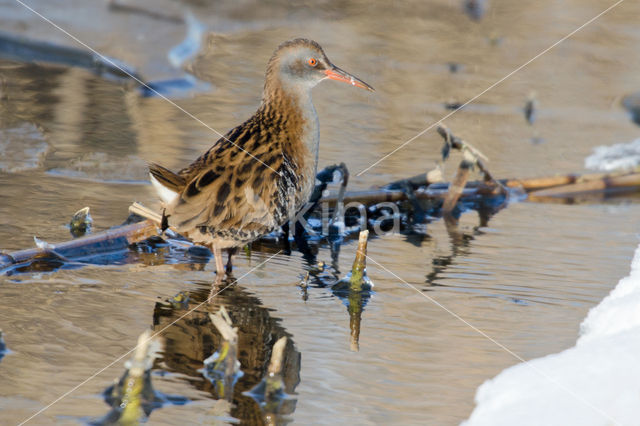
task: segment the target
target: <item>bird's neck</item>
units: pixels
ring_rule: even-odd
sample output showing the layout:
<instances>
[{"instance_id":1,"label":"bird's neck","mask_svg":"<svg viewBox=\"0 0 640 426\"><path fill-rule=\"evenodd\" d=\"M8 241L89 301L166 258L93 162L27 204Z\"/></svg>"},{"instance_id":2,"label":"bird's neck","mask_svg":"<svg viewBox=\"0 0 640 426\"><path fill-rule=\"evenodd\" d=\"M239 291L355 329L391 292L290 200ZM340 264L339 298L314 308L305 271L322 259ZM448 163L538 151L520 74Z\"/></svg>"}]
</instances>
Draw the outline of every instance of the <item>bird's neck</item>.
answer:
<instances>
[{"instance_id":1,"label":"bird's neck","mask_svg":"<svg viewBox=\"0 0 640 426\"><path fill-rule=\"evenodd\" d=\"M304 166L315 179L317 169L319 142L319 124L317 114L312 102L311 93L311 88L292 87L282 83L279 79L268 79L264 90L262 104L260 109L264 111L266 116L275 122L277 128L286 135L282 150L298 161L299 166Z\"/></svg>"}]
</instances>

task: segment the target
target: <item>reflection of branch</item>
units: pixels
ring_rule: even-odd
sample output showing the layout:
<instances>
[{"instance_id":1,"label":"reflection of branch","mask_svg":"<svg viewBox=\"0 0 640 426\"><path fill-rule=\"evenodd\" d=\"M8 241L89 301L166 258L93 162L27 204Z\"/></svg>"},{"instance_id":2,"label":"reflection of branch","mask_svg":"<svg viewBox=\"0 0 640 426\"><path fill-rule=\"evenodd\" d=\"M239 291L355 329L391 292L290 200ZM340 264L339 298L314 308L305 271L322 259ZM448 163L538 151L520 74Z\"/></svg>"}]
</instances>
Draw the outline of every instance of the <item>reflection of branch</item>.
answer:
<instances>
[{"instance_id":1,"label":"reflection of branch","mask_svg":"<svg viewBox=\"0 0 640 426\"><path fill-rule=\"evenodd\" d=\"M458 225L458 221L454 218L450 216L445 216L444 221L452 248L452 254L445 256L438 256L432 260L432 271L426 275L426 282L430 285L436 285L435 281L439 278L440 275L446 271L449 266L451 266L456 258L461 255L469 255L470 242L475 239L475 235L480 235L476 227L473 233L467 233L461 230ZM490 217L485 210L482 214L479 210L480 226L487 226Z\"/></svg>"},{"instance_id":2,"label":"reflection of branch","mask_svg":"<svg viewBox=\"0 0 640 426\"><path fill-rule=\"evenodd\" d=\"M349 303L348 307L350 331L350 350L355 352L359 351L359 339L361 327L361 321L363 306L363 296L361 291L350 291L348 298Z\"/></svg>"}]
</instances>

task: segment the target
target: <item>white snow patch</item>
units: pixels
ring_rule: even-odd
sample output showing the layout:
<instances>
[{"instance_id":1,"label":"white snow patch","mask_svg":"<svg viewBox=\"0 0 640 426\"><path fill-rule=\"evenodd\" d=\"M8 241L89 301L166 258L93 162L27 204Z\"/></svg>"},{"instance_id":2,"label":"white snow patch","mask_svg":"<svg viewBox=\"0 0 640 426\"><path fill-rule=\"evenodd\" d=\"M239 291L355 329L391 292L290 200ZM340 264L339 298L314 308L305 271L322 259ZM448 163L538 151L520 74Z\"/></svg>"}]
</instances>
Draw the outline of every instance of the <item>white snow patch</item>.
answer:
<instances>
[{"instance_id":1,"label":"white snow patch","mask_svg":"<svg viewBox=\"0 0 640 426\"><path fill-rule=\"evenodd\" d=\"M640 138L628 143L622 143L609 146L599 146L594 149L594 153L585 159L585 167L589 169L605 171L610 171L619 169L624 170L632 169L640 165Z\"/></svg>"},{"instance_id":2,"label":"white snow patch","mask_svg":"<svg viewBox=\"0 0 640 426\"><path fill-rule=\"evenodd\" d=\"M481 425L640 425L640 247L637 247L631 266L631 274L620 281L610 294L591 310L581 325L580 336L575 347L508 368L479 387L476 396L476 407L464 425L472 426Z\"/></svg>"}]
</instances>

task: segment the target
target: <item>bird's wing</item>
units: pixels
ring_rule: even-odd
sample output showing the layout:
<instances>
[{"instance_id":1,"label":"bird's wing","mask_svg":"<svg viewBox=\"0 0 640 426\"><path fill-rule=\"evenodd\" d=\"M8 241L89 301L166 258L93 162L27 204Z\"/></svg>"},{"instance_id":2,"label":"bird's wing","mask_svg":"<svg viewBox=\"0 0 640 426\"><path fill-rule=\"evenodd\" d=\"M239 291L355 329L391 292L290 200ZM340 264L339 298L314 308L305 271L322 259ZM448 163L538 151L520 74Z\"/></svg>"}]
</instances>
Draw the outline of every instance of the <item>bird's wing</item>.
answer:
<instances>
[{"instance_id":1,"label":"bird's wing","mask_svg":"<svg viewBox=\"0 0 640 426\"><path fill-rule=\"evenodd\" d=\"M255 126L248 126L244 124L228 133L227 139L221 139L206 153L187 168L178 173L185 179L185 184L180 193L167 209L170 224L181 230L187 231L196 227L206 226L210 230L225 230L263 233L280 225L280 218L278 214L278 174L272 170L278 171L283 163L282 151L278 146L278 141L274 139L265 144L263 136Z\"/></svg>"}]
</instances>

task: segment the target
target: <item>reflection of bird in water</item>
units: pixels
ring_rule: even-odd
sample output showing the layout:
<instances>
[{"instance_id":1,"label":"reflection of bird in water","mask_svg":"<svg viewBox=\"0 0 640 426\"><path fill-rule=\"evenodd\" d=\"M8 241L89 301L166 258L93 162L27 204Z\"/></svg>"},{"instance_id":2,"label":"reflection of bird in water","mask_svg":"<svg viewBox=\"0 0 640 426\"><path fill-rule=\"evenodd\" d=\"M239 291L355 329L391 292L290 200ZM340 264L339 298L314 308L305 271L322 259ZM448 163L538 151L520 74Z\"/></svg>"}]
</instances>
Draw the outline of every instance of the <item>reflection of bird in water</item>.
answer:
<instances>
[{"instance_id":1,"label":"reflection of bird in water","mask_svg":"<svg viewBox=\"0 0 640 426\"><path fill-rule=\"evenodd\" d=\"M226 309L234 327L238 327L238 356L243 374L237 381L233 388L232 406L228 414L241 420L243 424L261 424L262 416L261 409L255 401L243 393L252 389L260 382L267 372L268 363L273 346L278 339L284 336L288 337L284 352L282 372L286 393L293 394L300 380L301 355L287 331L283 328L279 319L273 316L272 310L262 304L259 299L237 284L226 288L220 292L203 307L197 309L185 316L184 314L200 305L209 298L211 283L202 282L190 290L188 295L180 295L177 299L186 303L175 304L175 297L165 302L156 303L153 315L154 330L158 331L175 322L175 326L168 327L163 333L165 345L159 361L167 371L179 374L195 388L208 393L212 399L222 398L212 382L203 379L203 375L199 370L203 368L205 359L221 346L223 338L209 319L209 312L217 312L223 305ZM296 400L292 400L282 406L279 414L285 416L295 410Z\"/></svg>"},{"instance_id":2,"label":"reflection of bird in water","mask_svg":"<svg viewBox=\"0 0 640 426\"><path fill-rule=\"evenodd\" d=\"M150 166L151 180L163 201L165 208L164 225L172 226L195 242L210 246L214 253L218 278L223 277L224 269L220 251L228 248L229 256L226 272L231 273L231 256L238 248L278 228L295 215L308 199L314 185L318 155L319 133L318 118L311 99L311 89L322 80L329 79L346 82L354 86L372 90L370 86L332 64L316 41L297 39L280 44L268 64L262 102L256 113L248 120L230 131L189 166L176 173L156 164Z\"/></svg>"}]
</instances>

